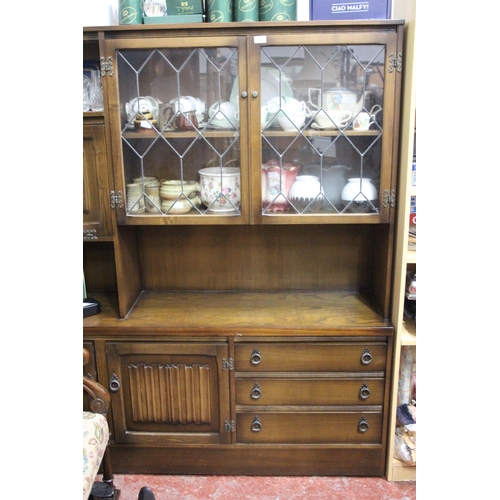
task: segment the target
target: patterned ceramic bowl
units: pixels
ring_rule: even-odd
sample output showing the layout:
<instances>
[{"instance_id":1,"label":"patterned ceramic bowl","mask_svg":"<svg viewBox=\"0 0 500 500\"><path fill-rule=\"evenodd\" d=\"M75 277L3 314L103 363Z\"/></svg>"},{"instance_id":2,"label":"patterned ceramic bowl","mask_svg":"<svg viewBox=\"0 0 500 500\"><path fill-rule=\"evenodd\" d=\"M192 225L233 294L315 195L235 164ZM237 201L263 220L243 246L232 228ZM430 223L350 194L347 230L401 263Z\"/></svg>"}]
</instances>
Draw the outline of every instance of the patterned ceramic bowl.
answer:
<instances>
[{"instance_id":1,"label":"patterned ceramic bowl","mask_svg":"<svg viewBox=\"0 0 500 500\"><path fill-rule=\"evenodd\" d=\"M239 209L241 199L240 182L240 168L236 167L211 167L199 170L200 178L200 189L201 199L203 203L210 211L219 212L224 212L233 211Z\"/></svg>"}]
</instances>

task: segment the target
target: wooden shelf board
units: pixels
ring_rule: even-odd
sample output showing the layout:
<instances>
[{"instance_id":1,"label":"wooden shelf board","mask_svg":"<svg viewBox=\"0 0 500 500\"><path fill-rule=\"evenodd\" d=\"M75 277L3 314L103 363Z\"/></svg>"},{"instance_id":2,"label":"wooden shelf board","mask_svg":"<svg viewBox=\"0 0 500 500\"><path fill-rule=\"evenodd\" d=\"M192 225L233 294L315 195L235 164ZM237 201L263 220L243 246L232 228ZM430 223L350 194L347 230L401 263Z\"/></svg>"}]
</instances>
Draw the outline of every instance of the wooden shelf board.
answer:
<instances>
[{"instance_id":1,"label":"wooden shelf board","mask_svg":"<svg viewBox=\"0 0 500 500\"><path fill-rule=\"evenodd\" d=\"M417 253L416 251L408 250L407 252L407 256L406 260L408 264L409 263L416 264L417 258Z\"/></svg>"},{"instance_id":2,"label":"wooden shelf board","mask_svg":"<svg viewBox=\"0 0 500 500\"><path fill-rule=\"evenodd\" d=\"M388 480L397 481L416 481L416 467L405 463L395 458L394 457L392 464L392 477Z\"/></svg>"},{"instance_id":3,"label":"wooden shelf board","mask_svg":"<svg viewBox=\"0 0 500 500\"><path fill-rule=\"evenodd\" d=\"M401 334L401 345L407 346L416 345L417 342L416 337L416 321L408 318L404 318L403 326Z\"/></svg>"},{"instance_id":4,"label":"wooden shelf board","mask_svg":"<svg viewBox=\"0 0 500 500\"><path fill-rule=\"evenodd\" d=\"M90 329L95 328L147 330L150 334L157 329L163 332L168 330L213 333L214 331L223 332L266 331L285 331L289 334L298 335L313 331L320 335L349 335L353 331L365 330L368 335L391 335L393 330L389 321L384 320L366 298L358 294L327 292L290 292L268 293L238 292L142 292L141 296L125 320L121 320L117 315L114 302L115 297L101 294L88 295L100 301L102 312L84 319L83 326Z\"/></svg>"}]
</instances>

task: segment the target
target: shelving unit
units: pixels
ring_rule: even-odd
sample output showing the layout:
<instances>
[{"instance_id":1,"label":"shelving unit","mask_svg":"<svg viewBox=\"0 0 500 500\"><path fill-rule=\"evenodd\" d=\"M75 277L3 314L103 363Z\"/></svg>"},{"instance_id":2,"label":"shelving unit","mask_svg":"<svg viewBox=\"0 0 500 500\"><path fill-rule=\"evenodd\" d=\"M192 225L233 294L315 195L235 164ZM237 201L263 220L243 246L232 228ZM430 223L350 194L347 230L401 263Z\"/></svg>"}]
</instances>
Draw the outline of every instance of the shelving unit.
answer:
<instances>
[{"instance_id":1,"label":"shelving unit","mask_svg":"<svg viewBox=\"0 0 500 500\"><path fill-rule=\"evenodd\" d=\"M403 72L403 92L401 122L400 163L398 189L398 195L399 199L397 217L396 240L396 247L394 263L394 288L392 315L391 319L395 327L394 350L394 378L391 391L391 402L386 475L388 480L395 481L416 480L416 467L404 463L394 457L394 441L396 422L396 411L398 403L398 378L401 356L401 350L404 346L417 346L416 322L405 317L403 311L405 294L406 274L409 267L415 268L417 261L417 252L408 250L408 238L410 207L411 196L416 196L416 189L411 183L415 130L416 96L415 42L416 34L416 0L402 1L397 0L393 6L393 17L405 19L405 56Z\"/></svg>"}]
</instances>

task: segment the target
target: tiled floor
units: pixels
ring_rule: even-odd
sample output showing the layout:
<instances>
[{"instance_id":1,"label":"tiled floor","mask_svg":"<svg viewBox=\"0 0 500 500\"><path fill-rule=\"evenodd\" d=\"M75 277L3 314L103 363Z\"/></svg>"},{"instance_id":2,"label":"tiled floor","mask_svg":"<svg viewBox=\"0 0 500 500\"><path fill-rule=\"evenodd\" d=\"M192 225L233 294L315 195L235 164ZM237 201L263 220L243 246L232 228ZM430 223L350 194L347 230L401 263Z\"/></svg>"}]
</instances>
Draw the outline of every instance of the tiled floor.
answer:
<instances>
[{"instance_id":1,"label":"tiled floor","mask_svg":"<svg viewBox=\"0 0 500 500\"><path fill-rule=\"evenodd\" d=\"M128 475L115 474L115 486L122 491L119 500L136 500L141 486L148 486L154 493L157 500L209 500L213 499L252 500L416 500L416 482L390 482L381 478L323 477L260 477L238 476L194 476Z\"/></svg>"}]
</instances>

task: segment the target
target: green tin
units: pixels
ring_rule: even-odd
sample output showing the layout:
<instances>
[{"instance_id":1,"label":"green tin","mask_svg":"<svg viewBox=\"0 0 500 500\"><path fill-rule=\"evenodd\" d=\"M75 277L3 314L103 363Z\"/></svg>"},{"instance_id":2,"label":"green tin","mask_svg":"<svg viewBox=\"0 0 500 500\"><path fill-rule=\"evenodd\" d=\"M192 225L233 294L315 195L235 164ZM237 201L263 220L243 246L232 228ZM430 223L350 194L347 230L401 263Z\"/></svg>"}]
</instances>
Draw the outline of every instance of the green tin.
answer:
<instances>
[{"instance_id":1,"label":"green tin","mask_svg":"<svg viewBox=\"0 0 500 500\"><path fill-rule=\"evenodd\" d=\"M259 0L259 21L292 21L296 20L296 0Z\"/></svg>"},{"instance_id":2,"label":"green tin","mask_svg":"<svg viewBox=\"0 0 500 500\"><path fill-rule=\"evenodd\" d=\"M202 0L166 0L167 10L167 16L178 15L184 15L203 14L203 9Z\"/></svg>"},{"instance_id":3,"label":"green tin","mask_svg":"<svg viewBox=\"0 0 500 500\"><path fill-rule=\"evenodd\" d=\"M142 18L141 0L120 0L119 7L119 25L129 25L142 24L143 16Z\"/></svg>"},{"instance_id":4,"label":"green tin","mask_svg":"<svg viewBox=\"0 0 500 500\"><path fill-rule=\"evenodd\" d=\"M248 22L259 21L259 0L234 0L234 20L238 22Z\"/></svg>"},{"instance_id":5,"label":"green tin","mask_svg":"<svg viewBox=\"0 0 500 500\"><path fill-rule=\"evenodd\" d=\"M207 22L233 22L233 0L207 0Z\"/></svg>"}]
</instances>

